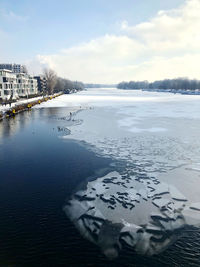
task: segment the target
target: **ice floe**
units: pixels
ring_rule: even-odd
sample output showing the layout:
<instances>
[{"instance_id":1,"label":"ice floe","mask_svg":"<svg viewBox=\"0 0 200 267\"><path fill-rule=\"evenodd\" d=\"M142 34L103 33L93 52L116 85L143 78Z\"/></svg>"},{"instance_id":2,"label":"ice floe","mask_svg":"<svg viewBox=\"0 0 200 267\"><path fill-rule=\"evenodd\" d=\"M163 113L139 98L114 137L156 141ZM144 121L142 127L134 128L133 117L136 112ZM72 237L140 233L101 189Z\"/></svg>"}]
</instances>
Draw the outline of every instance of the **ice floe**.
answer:
<instances>
[{"instance_id":1,"label":"ice floe","mask_svg":"<svg viewBox=\"0 0 200 267\"><path fill-rule=\"evenodd\" d=\"M196 226L200 225L200 204L196 203L189 205L187 199L174 187L161 182L157 183L157 179L144 177L138 179L137 175L130 177L124 173L114 172L108 173L108 174L93 181L88 182L87 187L84 191L77 192L68 202L64 210L74 223L82 235L99 246L107 257L111 258L115 258L122 247L126 245L141 254L150 255L159 253L165 249L181 235L183 229L187 226ZM196 212L191 212L193 208Z\"/></svg>"}]
</instances>

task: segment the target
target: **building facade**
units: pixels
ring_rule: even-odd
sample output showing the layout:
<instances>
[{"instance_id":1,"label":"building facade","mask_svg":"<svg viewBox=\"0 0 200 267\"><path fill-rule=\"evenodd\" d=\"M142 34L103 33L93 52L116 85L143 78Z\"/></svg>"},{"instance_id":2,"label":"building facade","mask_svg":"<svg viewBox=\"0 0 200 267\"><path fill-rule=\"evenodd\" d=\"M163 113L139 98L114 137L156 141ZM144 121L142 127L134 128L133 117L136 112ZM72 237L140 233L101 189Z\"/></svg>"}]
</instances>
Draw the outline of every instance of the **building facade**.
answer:
<instances>
[{"instance_id":1,"label":"building facade","mask_svg":"<svg viewBox=\"0 0 200 267\"><path fill-rule=\"evenodd\" d=\"M12 99L16 99L20 97L27 97L31 95L34 95L38 93L38 89L37 80L25 73L14 73L11 71L7 69L0 69L0 99L7 100Z\"/></svg>"},{"instance_id":2,"label":"building facade","mask_svg":"<svg viewBox=\"0 0 200 267\"><path fill-rule=\"evenodd\" d=\"M6 69L9 70L14 73L26 73L27 75L27 71L26 66L19 64L0 64L0 68L1 70L5 69L4 70Z\"/></svg>"},{"instance_id":3,"label":"building facade","mask_svg":"<svg viewBox=\"0 0 200 267\"><path fill-rule=\"evenodd\" d=\"M45 77L43 76L34 76L34 79L36 79L38 84L38 91L41 92L46 92L47 90L47 81Z\"/></svg>"}]
</instances>

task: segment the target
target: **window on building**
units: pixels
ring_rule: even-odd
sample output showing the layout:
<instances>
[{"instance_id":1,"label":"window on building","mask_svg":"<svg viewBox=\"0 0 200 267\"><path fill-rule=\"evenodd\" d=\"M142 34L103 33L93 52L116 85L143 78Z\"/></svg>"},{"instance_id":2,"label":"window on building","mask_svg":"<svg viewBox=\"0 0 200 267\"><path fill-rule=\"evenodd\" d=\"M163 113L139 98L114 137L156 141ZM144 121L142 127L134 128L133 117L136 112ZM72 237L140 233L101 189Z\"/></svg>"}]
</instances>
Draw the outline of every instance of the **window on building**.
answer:
<instances>
[{"instance_id":1,"label":"window on building","mask_svg":"<svg viewBox=\"0 0 200 267\"><path fill-rule=\"evenodd\" d=\"M8 90L4 90L4 95L9 95L10 93L10 91Z\"/></svg>"}]
</instances>

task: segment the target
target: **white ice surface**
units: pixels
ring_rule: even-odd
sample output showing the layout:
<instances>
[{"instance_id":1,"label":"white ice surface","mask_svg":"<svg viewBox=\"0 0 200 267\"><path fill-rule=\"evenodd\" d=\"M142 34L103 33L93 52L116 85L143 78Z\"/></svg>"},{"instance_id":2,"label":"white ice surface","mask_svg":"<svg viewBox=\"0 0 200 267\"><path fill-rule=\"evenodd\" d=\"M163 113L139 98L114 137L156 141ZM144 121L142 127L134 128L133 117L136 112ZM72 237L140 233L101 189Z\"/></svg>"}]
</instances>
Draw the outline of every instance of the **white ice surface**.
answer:
<instances>
[{"instance_id":1,"label":"white ice surface","mask_svg":"<svg viewBox=\"0 0 200 267\"><path fill-rule=\"evenodd\" d=\"M93 219L98 212L102 219L106 218L116 223L121 223L128 229L132 237L123 237L128 244L134 246L138 252L150 255L157 253L168 246L176 237L167 237L162 241L155 243L149 238L153 235L158 236L165 234L165 230L182 229L186 223L196 225L200 215L198 211L190 208L193 202L200 203L200 179L197 175L191 179L192 183L188 182L189 175L194 176L194 167L200 163L200 96L176 95L169 93L165 93L134 91L128 91L113 89L91 89L72 95L64 95L50 102L44 103L40 107L80 107L84 109L72 118L83 122L70 127L71 134L63 138L70 138L80 141L84 141L88 148L100 155L118 160L124 164L120 174L116 174L118 185L114 183L104 185L101 178L89 183L85 194L96 199L92 201L81 201L81 209L79 214L84 215L88 213L94 217L84 219L82 223L77 219L77 227L88 239L93 240L89 232L83 230L85 224L87 228L94 229ZM75 219L79 200L72 200L71 207L64 210ZM158 222L157 229L152 230L151 217ZM109 206L113 199L119 198L113 208ZM123 171L130 180L123 183ZM139 227L146 230L142 233L136 233ZM159 233L151 234L145 229ZM103 194L102 199L95 195L97 191L97 195ZM108 208L104 206L108 201ZM85 213L82 212L85 204ZM157 179L162 182L157 184ZM124 196L123 192L129 194ZM134 203L134 208L130 205ZM135 237L137 241L133 242Z\"/></svg>"},{"instance_id":2,"label":"white ice surface","mask_svg":"<svg viewBox=\"0 0 200 267\"><path fill-rule=\"evenodd\" d=\"M127 164L137 166L137 171L141 173L143 171L149 174L162 176L161 172L168 172L185 165L185 169L181 170L181 174L176 173L173 175L179 175L185 177L186 168L198 170L200 161L200 96L196 95L184 95L168 93L149 92L129 90L119 90L114 88L112 89L90 89L75 94L63 95L51 101L43 103L36 108L55 107L79 107L87 109L79 113L73 119L83 121L82 124L70 127L71 135L66 137L85 142L90 145L92 150L104 156L125 160ZM176 188L180 187L182 192L195 190L195 197L191 193L186 195L196 202L200 202L200 196L196 188L200 188L200 179L194 178L191 184L187 179L179 177L171 178L171 173L169 173L170 184L174 184ZM167 173L163 181L168 182ZM194 176L194 172L188 170L192 177ZM191 190L183 190L186 188L191 188Z\"/></svg>"},{"instance_id":3,"label":"white ice surface","mask_svg":"<svg viewBox=\"0 0 200 267\"><path fill-rule=\"evenodd\" d=\"M135 122L138 118L143 117L160 117L183 118L200 118L199 107L200 95L183 95L168 93L148 92L137 90L120 90L115 88L111 89L102 88L100 89L88 89L88 90L79 92L75 94L63 95L49 102L42 103L42 107L66 107L70 106L113 107L118 107L118 114L127 115L125 119L129 118L130 120L128 125ZM130 118L129 115L133 115Z\"/></svg>"}]
</instances>

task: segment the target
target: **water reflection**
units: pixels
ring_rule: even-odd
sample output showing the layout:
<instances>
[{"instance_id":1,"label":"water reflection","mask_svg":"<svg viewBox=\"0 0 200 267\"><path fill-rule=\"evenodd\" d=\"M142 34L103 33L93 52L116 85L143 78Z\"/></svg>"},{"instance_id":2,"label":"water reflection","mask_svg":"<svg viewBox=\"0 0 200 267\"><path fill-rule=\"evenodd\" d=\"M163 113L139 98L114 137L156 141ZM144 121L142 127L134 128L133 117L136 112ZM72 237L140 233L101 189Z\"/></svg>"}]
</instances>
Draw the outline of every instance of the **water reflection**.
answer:
<instances>
[{"instance_id":1,"label":"water reflection","mask_svg":"<svg viewBox=\"0 0 200 267\"><path fill-rule=\"evenodd\" d=\"M0 142L1 140L2 142L3 138L8 138L14 135L20 130L24 129L25 126L29 123L30 123L30 115L27 111L27 113L24 113L20 114L20 118L16 116L8 118L5 119L0 122ZM31 120L33 119L32 117Z\"/></svg>"},{"instance_id":2,"label":"water reflection","mask_svg":"<svg viewBox=\"0 0 200 267\"><path fill-rule=\"evenodd\" d=\"M40 109L34 109L29 111L23 112L15 116L8 118L5 119L0 122L0 141L1 143L4 138L8 138L18 133L18 132L23 130L27 125L31 123L33 124L35 120L44 120L50 124L52 124L53 119L54 120L59 121L70 122L70 125L77 124L81 123L81 121L74 120L72 117L72 112L70 111L74 109L69 109L63 108L65 109L55 108L50 108L46 109L42 108ZM58 132L62 131L67 133L65 134L69 134L69 131L63 129L66 129L66 127L61 125L62 126L57 126ZM63 117L63 114L65 114L65 117Z\"/></svg>"},{"instance_id":3,"label":"water reflection","mask_svg":"<svg viewBox=\"0 0 200 267\"><path fill-rule=\"evenodd\" d=\"M68 141L58 138L58 132L57 127L66 127L66 121L59 120L60 117L66 117L68 113L68 109L64 109L56 115L56 111L40 110L34 110L29 113L19 114L14 118L2 121L1 128L0 163L1 174L0 175L0 246L0 265L5 266L18 266L22 267L31 266L69 266L87 264L85 256L89 259L89 255L93 253L97 255L98 251L85 241L80 236L73 225L66 217L62 210L62 206L66 197L71 195L76 186L88 177L94 174L94 171L103 168L108 167L111 161L98 157L93 153L73 141ZM48 258L43 256L48 254Z\"/></svg>"}]
</instances>

